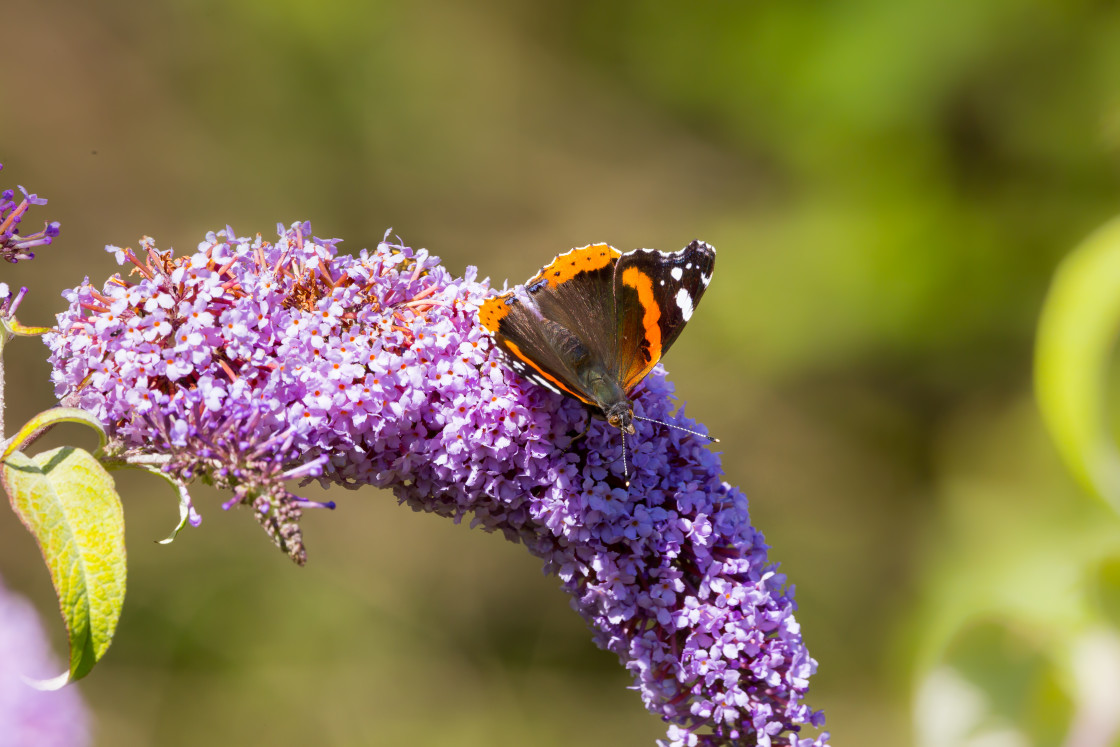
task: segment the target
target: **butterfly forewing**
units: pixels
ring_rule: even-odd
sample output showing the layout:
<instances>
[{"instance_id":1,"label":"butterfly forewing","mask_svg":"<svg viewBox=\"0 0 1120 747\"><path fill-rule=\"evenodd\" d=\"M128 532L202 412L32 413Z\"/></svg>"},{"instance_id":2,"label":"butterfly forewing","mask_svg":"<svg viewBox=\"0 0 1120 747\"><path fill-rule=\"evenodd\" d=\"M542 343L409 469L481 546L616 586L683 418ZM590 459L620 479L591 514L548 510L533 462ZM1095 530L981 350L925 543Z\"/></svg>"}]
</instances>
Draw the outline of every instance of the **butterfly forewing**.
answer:
<instances>
[{"instance_id":1,"label":"butterfly forewing","mask_svg":"<svg viewBox=\"0 0 1120 747\"><path fill-rule=\"evenodd\" d=\"M694 241L682 250L671 253L642 249L623 254L616 264L614 278L616 301L620 313L617 321L620 341L613 362L619 379L628 393L641 381L665 354L676 339L691 316L711 279L714 266L715 252L711 246L701 241Z\"/></svg>"}]
</instances>

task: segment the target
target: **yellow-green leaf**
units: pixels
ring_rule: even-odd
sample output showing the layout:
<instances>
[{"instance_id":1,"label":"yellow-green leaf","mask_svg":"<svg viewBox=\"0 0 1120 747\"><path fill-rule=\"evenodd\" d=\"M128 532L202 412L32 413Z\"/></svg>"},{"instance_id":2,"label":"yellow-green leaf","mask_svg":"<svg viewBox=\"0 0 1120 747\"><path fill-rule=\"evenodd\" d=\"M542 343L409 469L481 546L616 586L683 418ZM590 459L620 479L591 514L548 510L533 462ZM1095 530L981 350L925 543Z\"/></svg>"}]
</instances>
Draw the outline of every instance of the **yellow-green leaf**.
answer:
<instances>
[{"instance_id":1,"label":"yellow-green leaf","mask_svg":"<svg viewBox=\"0 0 1120 747\"><path fill-rule=\"evenodd\" d=\"M12 453L0 467L0 478L16 513L38 542L51 576L69 634L70 652L69 680L76 680L87 674L108 648L119 619L125 593L126 572L123 510L111 476L89 452L72 447L63 447L30 458L21 452Z\"/></svg>"},{"instance_id":2,"label":"yellow-green leaf","mask_svg":"<svg viewBox=\"0 0 1120 747\"><path fill-rule=\"evenodd\" d=\"M54 426L66 422L83 424L97 431L100 443L99 447L104 448L108 438L100 421L87 411L75 408L56 407L37 414L32 418L11 438L5 443L5 447L0 454L0 461L4 461L12 452L25 449L40 436Z\"/></svg>"},{"instance_id":3,"label":"yellow-green leaf","mask_svg":"<svg viewBox=\"0 0 1120 747\"><path fill-rule=\"evenodd\" d=\"M1052 282L1040 319L1035 355L1036 394L1043 417L1067 466L1087 490L1103 498L1120 512L1120 455L1108 432L1105 377L1114 341L1120 329L1120 220L1114 220L1090 236L1062 262Z\"/></svg>"}]
</instances>

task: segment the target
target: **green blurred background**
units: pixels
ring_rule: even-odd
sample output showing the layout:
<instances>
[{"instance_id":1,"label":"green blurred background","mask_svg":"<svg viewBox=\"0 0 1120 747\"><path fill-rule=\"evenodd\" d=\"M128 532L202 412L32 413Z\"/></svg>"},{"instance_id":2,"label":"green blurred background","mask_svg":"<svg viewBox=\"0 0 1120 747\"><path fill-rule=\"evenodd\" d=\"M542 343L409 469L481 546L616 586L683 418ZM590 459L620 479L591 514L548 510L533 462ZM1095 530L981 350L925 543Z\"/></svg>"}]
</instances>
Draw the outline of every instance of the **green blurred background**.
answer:
<instances>
[{"instance_id":1,"label":"green blurred background","mask_svg":"<svg viewBox=\"0 0 1120 747\"><path fill-rule=\"evenodd\" d=\"M456 274L470 263L495 280L521 282L559 251L594 241L674 250L701 237L719 249L719 269L702 307L666 362L690 413L722 437L727 480L748 492L753 518L797 592L803 634L820 665L809 702L825 711L836 745L958 745L992 730L1028 744L1065 744L1083 712L1074 662L1085 633L1111 631L1120 615L1117 519L1081 493L1061 467L1031 400L1031 339L1051 273L1064 253L1116 212L1120 188L1120 5L1094 0L775 2L380 2L39 0L4 8L0 185L22 184L51 200L31 217L62 221L62 237L35 262L0 268L0 280L33 289L21 320L47 324L61 307L60 290L116 271L104 244L134 245L142 234L183 252L228 222L242 236L303 219L350 251L375 245L390 225L409 245L429 247ZM340 508L306 517L309 566L294 568L244 513L223 514L219 494L198 493L204 524L159 547L177 517L174 498L159 480L121 476L128 525L129 593L116 643L81 688L97 716L97 744L651 745L665 730L643 707L614 658L590 645L588 632L536 560L501 539L398 507L387 492L330 493ZM31 539L8 512L0 512L0 575L36 601L63 646L48 580ZM8 348L9 428L53 403L42 347L26 340Z\"/></svg>"}]
</instances>

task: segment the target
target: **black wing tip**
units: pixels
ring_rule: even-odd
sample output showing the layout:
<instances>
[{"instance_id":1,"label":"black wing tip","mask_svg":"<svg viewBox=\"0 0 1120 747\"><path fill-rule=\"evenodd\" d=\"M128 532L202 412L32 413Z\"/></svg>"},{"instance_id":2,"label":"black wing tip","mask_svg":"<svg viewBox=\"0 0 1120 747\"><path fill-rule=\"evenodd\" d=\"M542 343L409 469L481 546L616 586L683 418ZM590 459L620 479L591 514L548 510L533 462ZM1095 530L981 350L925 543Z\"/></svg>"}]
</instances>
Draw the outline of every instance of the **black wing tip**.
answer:
<instances>
[{"instance_id":1,"label":"black wing tip","mask_svg":"<svg viewBox=\"0 0 1120 747\"><path fill-rule=\"evenodd\" d=\"M622 257L629 258L639 254L658 255L672 260L679 261L687 255L698 253L714 258L716 251L712 245L699 239L695 239L682 249L674 251L669 251L646 248L640 248L634 249L623 254Z\"/></svg>"},{"instance_id":2,"label":"black wing tip","mask_svg":"<svg viewBox=\"0 0 1120 747\"><path fill-rule=\"evenodd\" d=\"M716 250L712 245L704 241L697 239L696 238L685 247L685 251L700 251L709 252L714 255Z\"/></svg>"}]
</instances>

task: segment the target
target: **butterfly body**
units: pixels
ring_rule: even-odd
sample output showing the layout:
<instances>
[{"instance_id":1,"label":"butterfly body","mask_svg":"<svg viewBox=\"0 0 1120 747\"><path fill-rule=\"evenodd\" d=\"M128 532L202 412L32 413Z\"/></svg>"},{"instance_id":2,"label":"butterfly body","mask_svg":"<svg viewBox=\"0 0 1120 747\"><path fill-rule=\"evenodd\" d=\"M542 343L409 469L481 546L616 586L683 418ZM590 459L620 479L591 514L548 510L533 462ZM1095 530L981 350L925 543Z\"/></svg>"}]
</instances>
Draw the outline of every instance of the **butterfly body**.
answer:
<instances>
[{"instance_id":1,"label":"butterfly body","mask_svg":"<svg viewBox=\"0 0 1120 747\"><path fill-rule=\"evenodd\" d=\"M523 285L483 302L479 318L504 352L512 369L536 384L578 400L604 415L609 423L625 433L634 433L632 393L673 343L692 314L712 276L716 251L704 242L696 241L673 253L639 249L624 254L605 244L593 244L561 254Z\"/></svg>"}]
</instances>

